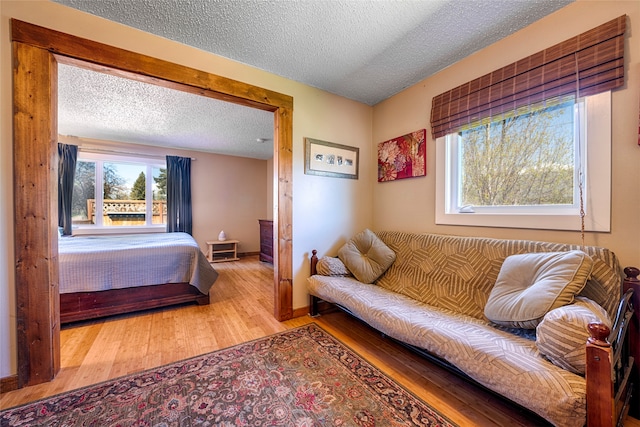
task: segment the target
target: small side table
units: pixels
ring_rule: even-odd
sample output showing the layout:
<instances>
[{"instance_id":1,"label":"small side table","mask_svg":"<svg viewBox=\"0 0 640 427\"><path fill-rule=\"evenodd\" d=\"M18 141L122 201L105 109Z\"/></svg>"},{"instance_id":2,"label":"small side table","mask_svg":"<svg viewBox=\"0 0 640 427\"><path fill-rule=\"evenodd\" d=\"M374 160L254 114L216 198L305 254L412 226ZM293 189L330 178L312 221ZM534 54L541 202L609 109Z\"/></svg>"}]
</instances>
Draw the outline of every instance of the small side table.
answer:
<instances>
[{"instance_id":1,"label":"small side table","mask_svg":"<svg viewBox=\"0 0 640 427\"><path fill-rule=\"evenodd\" d=\"M208 249L207 258L210 263L213 263L229 261L235 261L239 260L237 253L237 246L239 242L238 240L229 240L221 241L215 240L217 241L207 241Z\"/></svg>"}]
</instances>

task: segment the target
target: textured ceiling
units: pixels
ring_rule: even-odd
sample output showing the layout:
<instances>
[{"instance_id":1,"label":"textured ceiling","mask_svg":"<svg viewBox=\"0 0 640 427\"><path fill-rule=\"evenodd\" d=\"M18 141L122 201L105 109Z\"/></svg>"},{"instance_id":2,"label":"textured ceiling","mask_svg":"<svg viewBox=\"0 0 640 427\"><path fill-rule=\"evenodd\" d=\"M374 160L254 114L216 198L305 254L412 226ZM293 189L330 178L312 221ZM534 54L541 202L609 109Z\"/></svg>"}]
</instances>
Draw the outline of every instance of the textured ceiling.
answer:
<instances>
[{"instance_id":1,"label":"textured ceiling","mask_svg":"<svg viewBox=\"0 0 640 427\"><path fill-rule=\"evenodd\" d=\"M573 0L243 0L54 0L59 3L240 62L370 105L374 105L471 54L517 31L568 4Z\"/></svg>"},{"instance_id":2,"label":"textured ceiling","mask_svg":"<svg viewBox=\"0 0 640 427\"><path fill-rule=\"evenodd\" d=\"M58 101L58 130L60 134L85 138L206 151L221 154L269 160L273 155L273 134L274 120L273 113L158 86L63 64L59 64ZM257 138L267 140L258 143Z\"/></svg>"}]
</instances>

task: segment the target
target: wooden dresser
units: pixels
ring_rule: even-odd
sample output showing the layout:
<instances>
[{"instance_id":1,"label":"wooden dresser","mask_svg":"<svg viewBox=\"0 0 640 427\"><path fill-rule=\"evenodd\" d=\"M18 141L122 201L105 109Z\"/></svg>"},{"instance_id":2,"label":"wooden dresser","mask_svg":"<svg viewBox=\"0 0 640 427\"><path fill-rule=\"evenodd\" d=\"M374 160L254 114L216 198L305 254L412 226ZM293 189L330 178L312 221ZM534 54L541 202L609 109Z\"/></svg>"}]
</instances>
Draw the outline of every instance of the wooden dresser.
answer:
<instances>
[{"instance_id":1,"label":"wooden dresser","mask_svg":"<svg viewBox=\"0 0 640 427\"><path fill-rule=\"evenodd\" d=\"M260 225L260 252L259 257L260 261L268 262L273 264L273 220L258 220Z\"/></svg>"}]
</instances>

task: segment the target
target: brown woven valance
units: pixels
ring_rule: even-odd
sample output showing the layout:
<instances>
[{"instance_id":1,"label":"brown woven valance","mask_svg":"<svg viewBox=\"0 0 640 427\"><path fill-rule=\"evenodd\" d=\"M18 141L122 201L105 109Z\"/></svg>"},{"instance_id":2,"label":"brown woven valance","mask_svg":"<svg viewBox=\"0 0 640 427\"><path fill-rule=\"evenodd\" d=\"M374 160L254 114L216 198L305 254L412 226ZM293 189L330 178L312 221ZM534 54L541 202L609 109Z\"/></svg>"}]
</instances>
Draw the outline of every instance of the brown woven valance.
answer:
<instances>
[{"instance_id":1,"label":"brown woven valance","mask_svg":"<svg viewBox=\"0 0 640 427\"><path fill-rule=\"evenodd\" d=\"M483 119L553 98L576 93L580 96L587 96L613 89L624 84L624 35L626 24L626 14L570 39L434 97L432 101L431 122L433 138L437 138L458 130L464 126Z\"/></svg>"}]
</instances>

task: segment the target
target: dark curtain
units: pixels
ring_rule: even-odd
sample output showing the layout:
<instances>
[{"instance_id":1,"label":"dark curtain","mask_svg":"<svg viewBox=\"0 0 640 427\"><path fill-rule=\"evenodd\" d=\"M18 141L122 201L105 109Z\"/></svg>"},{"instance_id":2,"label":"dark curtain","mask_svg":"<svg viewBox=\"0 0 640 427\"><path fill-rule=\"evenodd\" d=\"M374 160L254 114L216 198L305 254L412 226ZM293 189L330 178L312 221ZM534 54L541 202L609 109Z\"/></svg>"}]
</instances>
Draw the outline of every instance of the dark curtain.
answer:
<instances>
[{"instance_id":1,"label":"dark curtain","mask_svg":"<svg viewBox=\"0 0 640 427\"><path fill-rule=\"evenodd\" d=\"M192 234L192 217L191 194L191 181L190 177L191 163L191 158L187 158L175 156L167 156L167 232L184 232Z\"/></svg>"},{"instance_id":2,"label":"dark curtain","mask_svg":"<svg viewBox=\"0 0 640 427\"><path fill-rule=\"evenodd\" d=\"M62 235L72 235L72 199L76 166L78 147L74 145L70 145L59 143L58 146L58 224L62 229Z\"/></svg>"}]
</instances>

